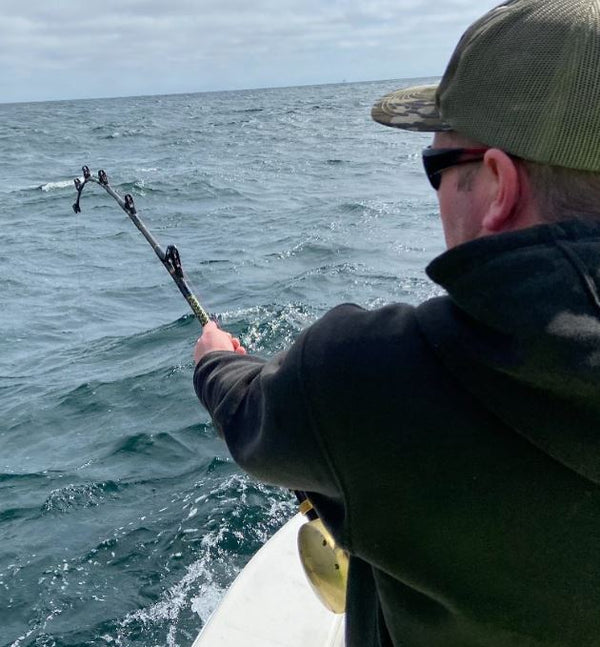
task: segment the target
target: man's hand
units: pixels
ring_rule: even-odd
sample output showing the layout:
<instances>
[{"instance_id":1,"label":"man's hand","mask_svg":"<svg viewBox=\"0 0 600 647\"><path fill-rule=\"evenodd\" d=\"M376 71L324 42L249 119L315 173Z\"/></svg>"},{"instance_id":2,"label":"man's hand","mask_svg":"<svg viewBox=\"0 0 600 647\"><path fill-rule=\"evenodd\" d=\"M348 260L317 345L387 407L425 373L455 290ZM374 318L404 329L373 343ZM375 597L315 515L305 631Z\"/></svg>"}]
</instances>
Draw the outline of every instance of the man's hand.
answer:
<instances>
[{"instance_id":1,"label":"man's hand","mask_svg":"<svg viewBox=\"0 0 600 647\"><path fill-rule=\"evenodd\" d=\"M209 321L203 328L202 336L197 340L194 351L194 360L196 365L204 355L212 351L229 351L241 354L246 354L246 350L240 343L239 339L220 329L214 321Z\"/></svg>"}]
</instances>

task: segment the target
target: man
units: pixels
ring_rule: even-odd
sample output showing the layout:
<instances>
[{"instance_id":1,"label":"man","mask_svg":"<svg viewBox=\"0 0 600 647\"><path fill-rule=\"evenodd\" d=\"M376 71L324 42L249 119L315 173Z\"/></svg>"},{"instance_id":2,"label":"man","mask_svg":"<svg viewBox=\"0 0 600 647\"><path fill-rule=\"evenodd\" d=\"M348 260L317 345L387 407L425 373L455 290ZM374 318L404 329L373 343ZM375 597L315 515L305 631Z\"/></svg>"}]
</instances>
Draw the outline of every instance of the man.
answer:
<instances>
[{"instance_id":1,"label":"man","mask_svg":"<svg viewBox=\"0 0 600 647\"><path fill-rule=\"evenodd\" d=\"M390 126L434 132L432 147L424 152L425 169L438 198L448 250L427 267L428 275L449 293L414 308L400 303L369 312L352 305L339 306L305 331L287 352L267 362L244 354L239 342L210 324L196 345L195 387L237 462L251 474L270 483L308 492L322 519L350 555L347 613L347 646L600 646L600 0L511 0L482 16L462 37L438 88L404 89L383 98L373 107L373 119Z\"/></svg>"}]
</instances>

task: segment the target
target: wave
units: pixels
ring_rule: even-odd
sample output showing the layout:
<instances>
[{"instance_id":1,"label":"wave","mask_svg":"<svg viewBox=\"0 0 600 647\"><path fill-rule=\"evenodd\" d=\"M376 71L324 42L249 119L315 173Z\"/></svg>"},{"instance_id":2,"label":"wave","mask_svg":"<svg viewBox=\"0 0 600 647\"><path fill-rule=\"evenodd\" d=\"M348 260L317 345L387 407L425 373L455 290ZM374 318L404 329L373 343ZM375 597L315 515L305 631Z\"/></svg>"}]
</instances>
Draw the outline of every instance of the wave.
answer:
<instances>
[{"instance_id":1,"label":"wave","mask_svg":"<svg viewBox=\"0 0 600 647\"><path fill-rule=\"evenodd\" d=\"M92 132L96 134L100 140L106 140L117 139L123 137L134 137L144 135L145 131L144 128L134 128L115 123L110 123L97 126L92 129Z\"/></svg>"},{"instance_id":2,"label":"wave","mask_svg":"<svg viewBox=\"0 0 600 647\"><path fill-rule=\"evenodd\" d=\"M122 359L128 360L139 355L143 350L157 350L158 346L165 344L172 344L175 339L189 340L196 332L196 317L191 313L187 313L171 321L146 330L123 336L107 335L96 339L91 347L88 342L82 345L77 345L72 348L68 360L78 359L95 360L99 358L107 358L112 361ZM146 371L134 371L135 374L127 376L136 379L150 375L154 372L164 370L154 360ZM143 296L146 294L145 289L137 288L129 290L129 298L138 293ZM188 332L190 327L194 328L193 333ZM106 292L110 297L111 291ZM117 297L121 293L116 293Z\"/></svg>"},{"instance_id":3,"label":"wave","mask_svg":"<svg viewBox=\"0 0 600 647\"><path fill-rule=\"evenodd\" d=\"M191 643L190 629L199 630L217 606L228 586L249 558L294 512L295 506L288 494L254 482L244 475L233 474L218 482L203 481L200 496L184 498L187 518L171 537L168 546L171 560L182 560L185 552L197 554L197 559L188 565L179 577L162 590L159 598L149 606L128 613L118 624L118 635L125 639L136 636L142 631L146 637L151 636L169 647ZM198 509L210 504L210 511L203 522L200 535L194 528L184 528L186 520L198 520Z\"/></svg>"},{"instance_id":4,"label":"wave","mask_svg":"<svg viewBox=\"0 0 600 647\"><path fill-rule=\"evenodd\" d=\"M128 454L140 454L148 456L155 455L159 457L163 463L167 461L171 458L175 460L190 454L192 450L169 433L163 432L154 434L140 433L128 437L118 441L110 454L115 455L123 453Z\"/></svg>"},{"instance_id":5,"label":"wave","mask_svg":"<svg viewBox=\"0 0 600 647\"><path fill-rule=\"evenodd\" d=\"M68 188L74 189L74 182L73 178L68 180L62 180L58 181L50 182L36 186L36 189L40 190L45 193L48 192ZM80 178L82 182L84 178Z\"/></svg>"},{"instance_id":6,"label":"wave","mask_svg":"<svg viewBox=\"0 0 600 647\"><path fill-rule=\"evenodd\" d=\"M23 507L21 508L11 508L4 510L0 511L0 523L10 522L27 518L36 518L38 511L38 507Z\"/></svg>"},{"instance_id":7,"label":"wave","mask_svg":"<svg viewBox=\"0 0 600 647\"><path fill-rule=\"evenodd\" d=\"M52 181L26 188L27 190L32 189L38 190L44 193L70 188L74 191L74 178L71 179ZM128 183L123 183L116 188L120 191L137 191L144 195L148 192L161 192L160 190L147 185L145 179L137 179ZM152 168L143 168L139 172L149 172L157 170ZM83 176L78 179L83 182Z\"/></svg>"},{"instance_id":8,"label":"wave","mask_svg":"<svg viewBox=\"0 0 600 647\"><path fill-rule=\"evenodd\" d=\"M70 484L66 486L55 489L50 493L42 506L43 513L54 512L66 512L72 509L94 507L101 505L105 500L115 498L118 493L122 488L114 481L107 481L99 483L92 483Z\"/></svg>"},{"instance_id":9,"label":"wave","mask_svg":"<svg viewBox=\"0 0 600 647\"><path fill-rule=\"evenodd\" d=\"M49 474L60 474L60 472L49 472L43 473L39 473L35 472L31 473L0 473L0 485L4 486L5 483L9 484L15 482L19 482L33 480L47 480Z\"/></svg>"},{"instance_id":10,"label":"wave","mask_svg":"<svg viewBox=\"0 0 600 647\"><path fill-rule=\"evenodd\" d=\"M231 112L235 114L236 113L241 113L239 114L248 113L259 113L264 111L264 108L258 107L254 107L256 108L251 108L232 110Z\"/></svg>"}]
</instances>

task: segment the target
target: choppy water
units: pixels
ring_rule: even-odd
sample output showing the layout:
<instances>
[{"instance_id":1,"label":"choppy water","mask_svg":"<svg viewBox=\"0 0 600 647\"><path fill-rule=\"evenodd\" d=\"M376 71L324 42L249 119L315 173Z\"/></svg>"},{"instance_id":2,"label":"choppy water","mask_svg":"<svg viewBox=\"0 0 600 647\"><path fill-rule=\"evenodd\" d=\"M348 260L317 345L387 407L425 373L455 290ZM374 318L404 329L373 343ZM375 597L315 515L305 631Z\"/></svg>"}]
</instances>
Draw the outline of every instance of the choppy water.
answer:
<instances>
[{"instance_id":1,"label":"choppy water","mask_svg":"<svg viewBox=\"0 0 600 647\"><path fill-rule=\"evenodd\" d=\"M289 494L252 482L235 467L193 394L191 352L200 327L145 240L114 202L96 185L85 188L80 216L70 209L75 197L72 181L83 165L106 170L116 190L133 194L145 223L163 245L177 243L186 270L204 305L253 352L269 355L285 347L302 329L335 303L353 301L372 308L394 300L419 301L437 292L424 275L424 265L443 248L434 196L421 173L419 152L430 138L384 128L369 121L370 104L398 81L238 92L0 106L0 219L2 224L0 342L0 647L145 646L188 647L231 581L253 553L295 510Z\"/></svg>"}]
</instances>

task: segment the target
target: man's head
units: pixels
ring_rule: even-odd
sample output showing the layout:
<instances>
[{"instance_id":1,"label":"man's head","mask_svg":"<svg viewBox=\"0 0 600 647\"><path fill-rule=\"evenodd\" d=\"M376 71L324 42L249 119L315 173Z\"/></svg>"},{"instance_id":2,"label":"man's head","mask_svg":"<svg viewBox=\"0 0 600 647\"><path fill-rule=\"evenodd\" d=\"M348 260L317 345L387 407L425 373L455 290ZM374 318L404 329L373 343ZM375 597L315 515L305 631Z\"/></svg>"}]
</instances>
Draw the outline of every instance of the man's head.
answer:
<instances>
[{"instance_id":1,"label":"man's head","mask_svg":"<svg viewBox=\"0 0 600 647\"><path fill-rule=\"evenodd\" d=\"M459 192L475 193L466 206L488 210L496 198L483 190L480 180L495 183L495 190L514 191L514 195L503 195L504 203L491 220L480 223L478 235L531 225L540 220L574 217L569 210L577 197L571 188L576 184L590 199L578 199L577 209L585 216L591 213L600 217L600 93L600 0L510 0L490 11L471 26L460 40L439 85L404 89L391 93L377 102L371 111L374 120L389 126L424 132L435 132L433 148L490 148L475 162L454 157L459 163L440 171L439 197L443 221L445 209L456 209L458 205L444 206L444 185ZM454 241L450 235L449 245L475 237L472 226Z\"/></svg>"}]
</instances>

